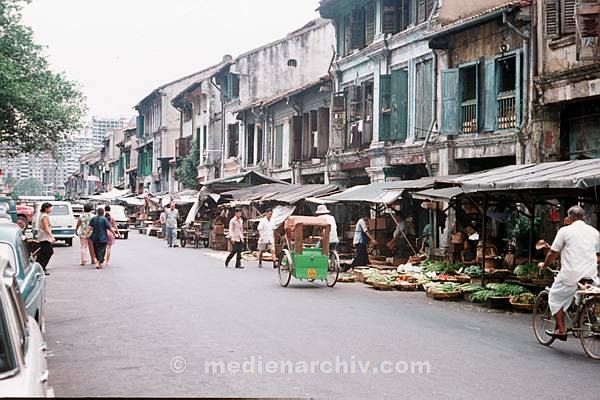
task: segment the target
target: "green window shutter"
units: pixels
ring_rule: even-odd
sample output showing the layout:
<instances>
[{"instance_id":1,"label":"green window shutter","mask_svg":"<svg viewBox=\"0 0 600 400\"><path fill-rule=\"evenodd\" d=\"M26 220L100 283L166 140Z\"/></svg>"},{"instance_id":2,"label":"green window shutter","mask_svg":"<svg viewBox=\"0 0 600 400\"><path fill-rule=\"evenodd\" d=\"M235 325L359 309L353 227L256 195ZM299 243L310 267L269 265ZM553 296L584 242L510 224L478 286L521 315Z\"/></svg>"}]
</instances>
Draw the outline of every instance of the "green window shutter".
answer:
<instances>
[{"instance_id":1,"label":"green window shutter","mask_svg":"<svg viewBox=\"0 0 600 400\"><path fill-rule=\"evenodd\" d=\"M275 149L275 158L274 163L276 167L281 167L282 165L283 147L283 125L278 125L276 126Z\"/></svg>"},{"instance_id":2,"label":"green window shutter","mask_svg":"<svg viewBox=\"0 0 600 400\"><path fill-rule=\"evenodd\" d=\"M493 131L496 129L497 93L496 84L497 80L496 73L496 59L486 59L484 66L484 111L483 131Z\"/></svg>"},{"instance_id":3,"label":"green window shutter","mask_svg":"<svg viewBox=\"0 0 600 400\"><path fill-rule=\"evenodd\" d=\"M391 136L393 140L404 141L407 137L408 101L408 71L404 70L394 70L391 77L393 114L391 117L392 119L392 127Z\"/></svg>"},{"instance_id":4,"label":"green window shutter","mask_svg":"<svg viewBox=\"0 0 600 400\"><path fill-rule=\"evenodd\" d=\"M136 136L138 137L142 137L144 134L144 116L142 115L138 115L136 119Z\"/></svg>"},{"instance_id":5,"label":"green window shutter","mask_svg":"<svg viewBox=\"0 0 600 400\"><path fill-rule=\"evenodd\" d=\"M381 75L379 88L380 96L380 105L379 140L384 141L391 139L391 115L392 111L391 94L391 75Z\"/></svg>"},{"instance_id":6,"label":"green window shutter","mask_svg":"<svg viewBox=\"0 0 600 400\"><path fill-rule=\"evenodd\" d=\"M515 116L517 128L521 126L522 114L523 106L528 106L522 104L522 94L523 86L521 81L522 79L522 72L521 74L522 62L521 51L518 51L515 56L515 65L516 69L515 84Z\"/></svg>"},{"instance_id":7,"label":"green window shutter","mask_svg":"<svg viewBox=\"0 0 600 400\"><path fill-rule=\"evenodd\" d=\"M442 110L441 133L454 135L458 133L458 117L460 113L459 106L459 100L458 96L459 88L459 70L457 69L442 70L441 77L442 103Z\"/></svg>"}]
</instances>

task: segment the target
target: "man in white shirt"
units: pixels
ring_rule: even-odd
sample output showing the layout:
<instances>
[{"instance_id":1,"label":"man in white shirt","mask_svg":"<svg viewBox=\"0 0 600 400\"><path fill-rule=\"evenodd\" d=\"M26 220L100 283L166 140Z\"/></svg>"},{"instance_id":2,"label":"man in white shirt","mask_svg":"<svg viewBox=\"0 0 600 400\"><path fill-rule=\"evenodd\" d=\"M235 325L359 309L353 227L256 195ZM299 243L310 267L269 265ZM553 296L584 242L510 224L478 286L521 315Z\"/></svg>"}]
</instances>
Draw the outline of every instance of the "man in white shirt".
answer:
<instances>
[{"instance_id":1,"label":"man in white shirt","mask_svg":"<svg viewBox=\"0 0 600 400\"><path fill-rule=\"evenodd\" d=\"M258 259L259 263L258 267L262 269L262 261L263 253L266 251L270 252L272 256L274 266L276 265L275 261L274 238L274 227L272 221L271 221L273 213L271 209L267 209L264 215L265 215L260 221L258 227L259 236L258 245Z\"/></svg>"},{"instance_id":2,"label":"man in white shirt","mask_svg":"<svg viewBox=\"0 0 600 400\"><path fill-rule=\"evenodd\" d=\"M561 269L553 284L549 294L549 304L550 310L556 321L556 331L545 332L549 335L563 341L567 339L567 334L564 317L564 312L569 308L578 289L578 283L584 278L597 279L598 271L598 254L600 254L600 233L594 228L586 224L583 220L585 215L583 208L576 206L568 210L569 225L560 229L544 262L539 264L541 269L554 263L560 254L561 264Z\"/></svg>"},{"instance_id":3,"label":"man in white shirt","mask_svg":"<svg viewBox=\"0 0 600 400\"><path fill-rule=\"evenodd\" d=\"M330 251L335 251L339 243L337 228L337 224L335 219L330 213L326 205L319 205L316 210L315 214L326 220L329 224L331 228L330 231L329 243L330 245Z\"/></svg>"},{"instance_id":4,"label":"man in white shirt","mask_svg":"<svg viewBox=\"0 0 600 400\"><path fill-rule=\"evenodd\" d=\"M375 238L371 234L368 229L368 222L370 215L370 210L367 208L361 211L361 217L356 225L353 243L356 249L355 256L352 263L352 267L367 266L369 263L368 247L369 241L375 242Z\"/></svg>"}]
</instances>

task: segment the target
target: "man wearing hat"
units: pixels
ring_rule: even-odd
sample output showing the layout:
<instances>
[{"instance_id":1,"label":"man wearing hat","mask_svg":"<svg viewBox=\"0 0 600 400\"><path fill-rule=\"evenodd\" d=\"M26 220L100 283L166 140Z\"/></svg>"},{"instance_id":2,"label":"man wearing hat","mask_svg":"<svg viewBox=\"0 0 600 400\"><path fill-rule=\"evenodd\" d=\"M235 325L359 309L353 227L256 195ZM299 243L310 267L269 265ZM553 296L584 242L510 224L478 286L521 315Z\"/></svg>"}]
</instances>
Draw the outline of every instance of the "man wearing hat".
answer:
<instances>
[{"instance_id":1,"label":"man wearing hat","mask_svg":"<svg viewBox=\"0 0 600 400\"><path fill-rule=\"evenodd\" d=\"M336 250L337 246L339 242L337 230L337 224L335 218L331 214L326 205L319 205L316 211L316 215L319 216L327 221L331 227L330 232L330 250L332 251Z\"/></svg>"}]
</instances>

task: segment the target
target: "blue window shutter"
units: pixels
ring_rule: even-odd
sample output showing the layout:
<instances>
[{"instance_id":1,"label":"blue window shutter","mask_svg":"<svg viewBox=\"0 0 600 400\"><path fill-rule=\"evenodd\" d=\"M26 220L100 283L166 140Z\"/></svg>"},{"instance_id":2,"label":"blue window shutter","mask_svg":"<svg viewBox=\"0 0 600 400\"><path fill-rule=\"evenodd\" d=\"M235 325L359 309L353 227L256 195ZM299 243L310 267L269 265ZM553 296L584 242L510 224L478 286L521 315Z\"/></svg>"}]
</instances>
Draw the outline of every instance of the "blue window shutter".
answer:
<instances>
[{"instance_id":1,"label":"blue window shutter","mask_svg":"<svg viewBox=\"0 0 600 400\"><path fill-rule=\"evenodd\" d=\"M492 131L496 130L496 120L497 98L496 81L497 83L496 72L496 59L486 59L484 67L484 120L483 131Z\"/></svg>"},{"instance_id":2,"label":"blue window shutter","mask_svg":"<svg viewBox=\"0 0 600 400\"><path fill-rule=\"evenodd\" d=\"M143 137L144 133L144 116L142 115L138 115L136 119L136 136L139 137Z\"/></svg>"},{"instance_id":3,"label":"blue window shutter","mask_svg":"<svg viewBox=\"0 0 600 400\"><path fill-rule=\"evenodd\" d=\"M407 137L408 97L408 71L401 69L392 72L392 101L394 113L392 116L392 139L400 141L404 141Z\"/></svg>"},{"instance_id":4,"label":"blue window shutter","mask_svg":"<svg viewBox=\"0 0 600 400\"><path fill-rule=\"evenodd\" d=\"M391 100L391 75L382 75L380 78L379 95L380 93L380 111L379 134L379 140L382 141L390 140L391 136L391 115L393 111Z\"/></svg>"},{"instance_id":5,"label":"blue window shutter","mask_svg":"<svg viewBox=\"0 0 600 400\"><path fill-rule=\"evenodd\" d=\"M515 116L517 128L520 127L522 118L522 111L527 105L522 105L522 94L523 86L521 81L522 79L522 72L521 74L522 62L521 51L516 52L515 61L516 72L515 81Z\"/></svg>"},{"instance_id":6,"label":"blue window shutter","mask_svg":"<svg viewBox=\"0 0 600 400\"><path fill-rule=\"evenodd\" d=\"M459 100L458 96L459 88L459 69L449 69L441 72L442 105L442 110L441 133L446 134L454 135L458 133L458 121L460 112L459 107Z\"/></svg>"}]
</instances>

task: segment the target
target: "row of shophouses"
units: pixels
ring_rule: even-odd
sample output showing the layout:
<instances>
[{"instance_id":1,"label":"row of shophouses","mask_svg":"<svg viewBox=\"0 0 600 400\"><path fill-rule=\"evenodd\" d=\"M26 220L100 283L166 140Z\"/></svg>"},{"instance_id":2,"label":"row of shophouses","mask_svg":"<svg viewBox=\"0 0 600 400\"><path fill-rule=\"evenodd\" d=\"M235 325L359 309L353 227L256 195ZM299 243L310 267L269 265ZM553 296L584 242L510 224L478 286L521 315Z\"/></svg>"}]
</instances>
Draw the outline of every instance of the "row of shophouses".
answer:
<instances>
[{"instance_id":1,"label":"row of shophouses","mask_svg":"<svg viewBox=\"0 0 600 400\"><path fill-rule=\"evenodd\" d=\"M181 188L175 173L178 163L192 151L199 151L198 183L254 171L293 183L334 183L342 187L394 179L413 179L430 175L440 176L474 172L504 165L594 157L600 155L600 3L596 0L437 0L321 0L319 10L320 18L281 39L233 58L227 55L220 63L155 89L135 106L138 114L135 124L108 139L104 148L82 158L81 173L70 180L73 194L85 186L85 176L99 176L105 185L129 188L133 191L175 191Z\"/></svg>"}]
</instances>

